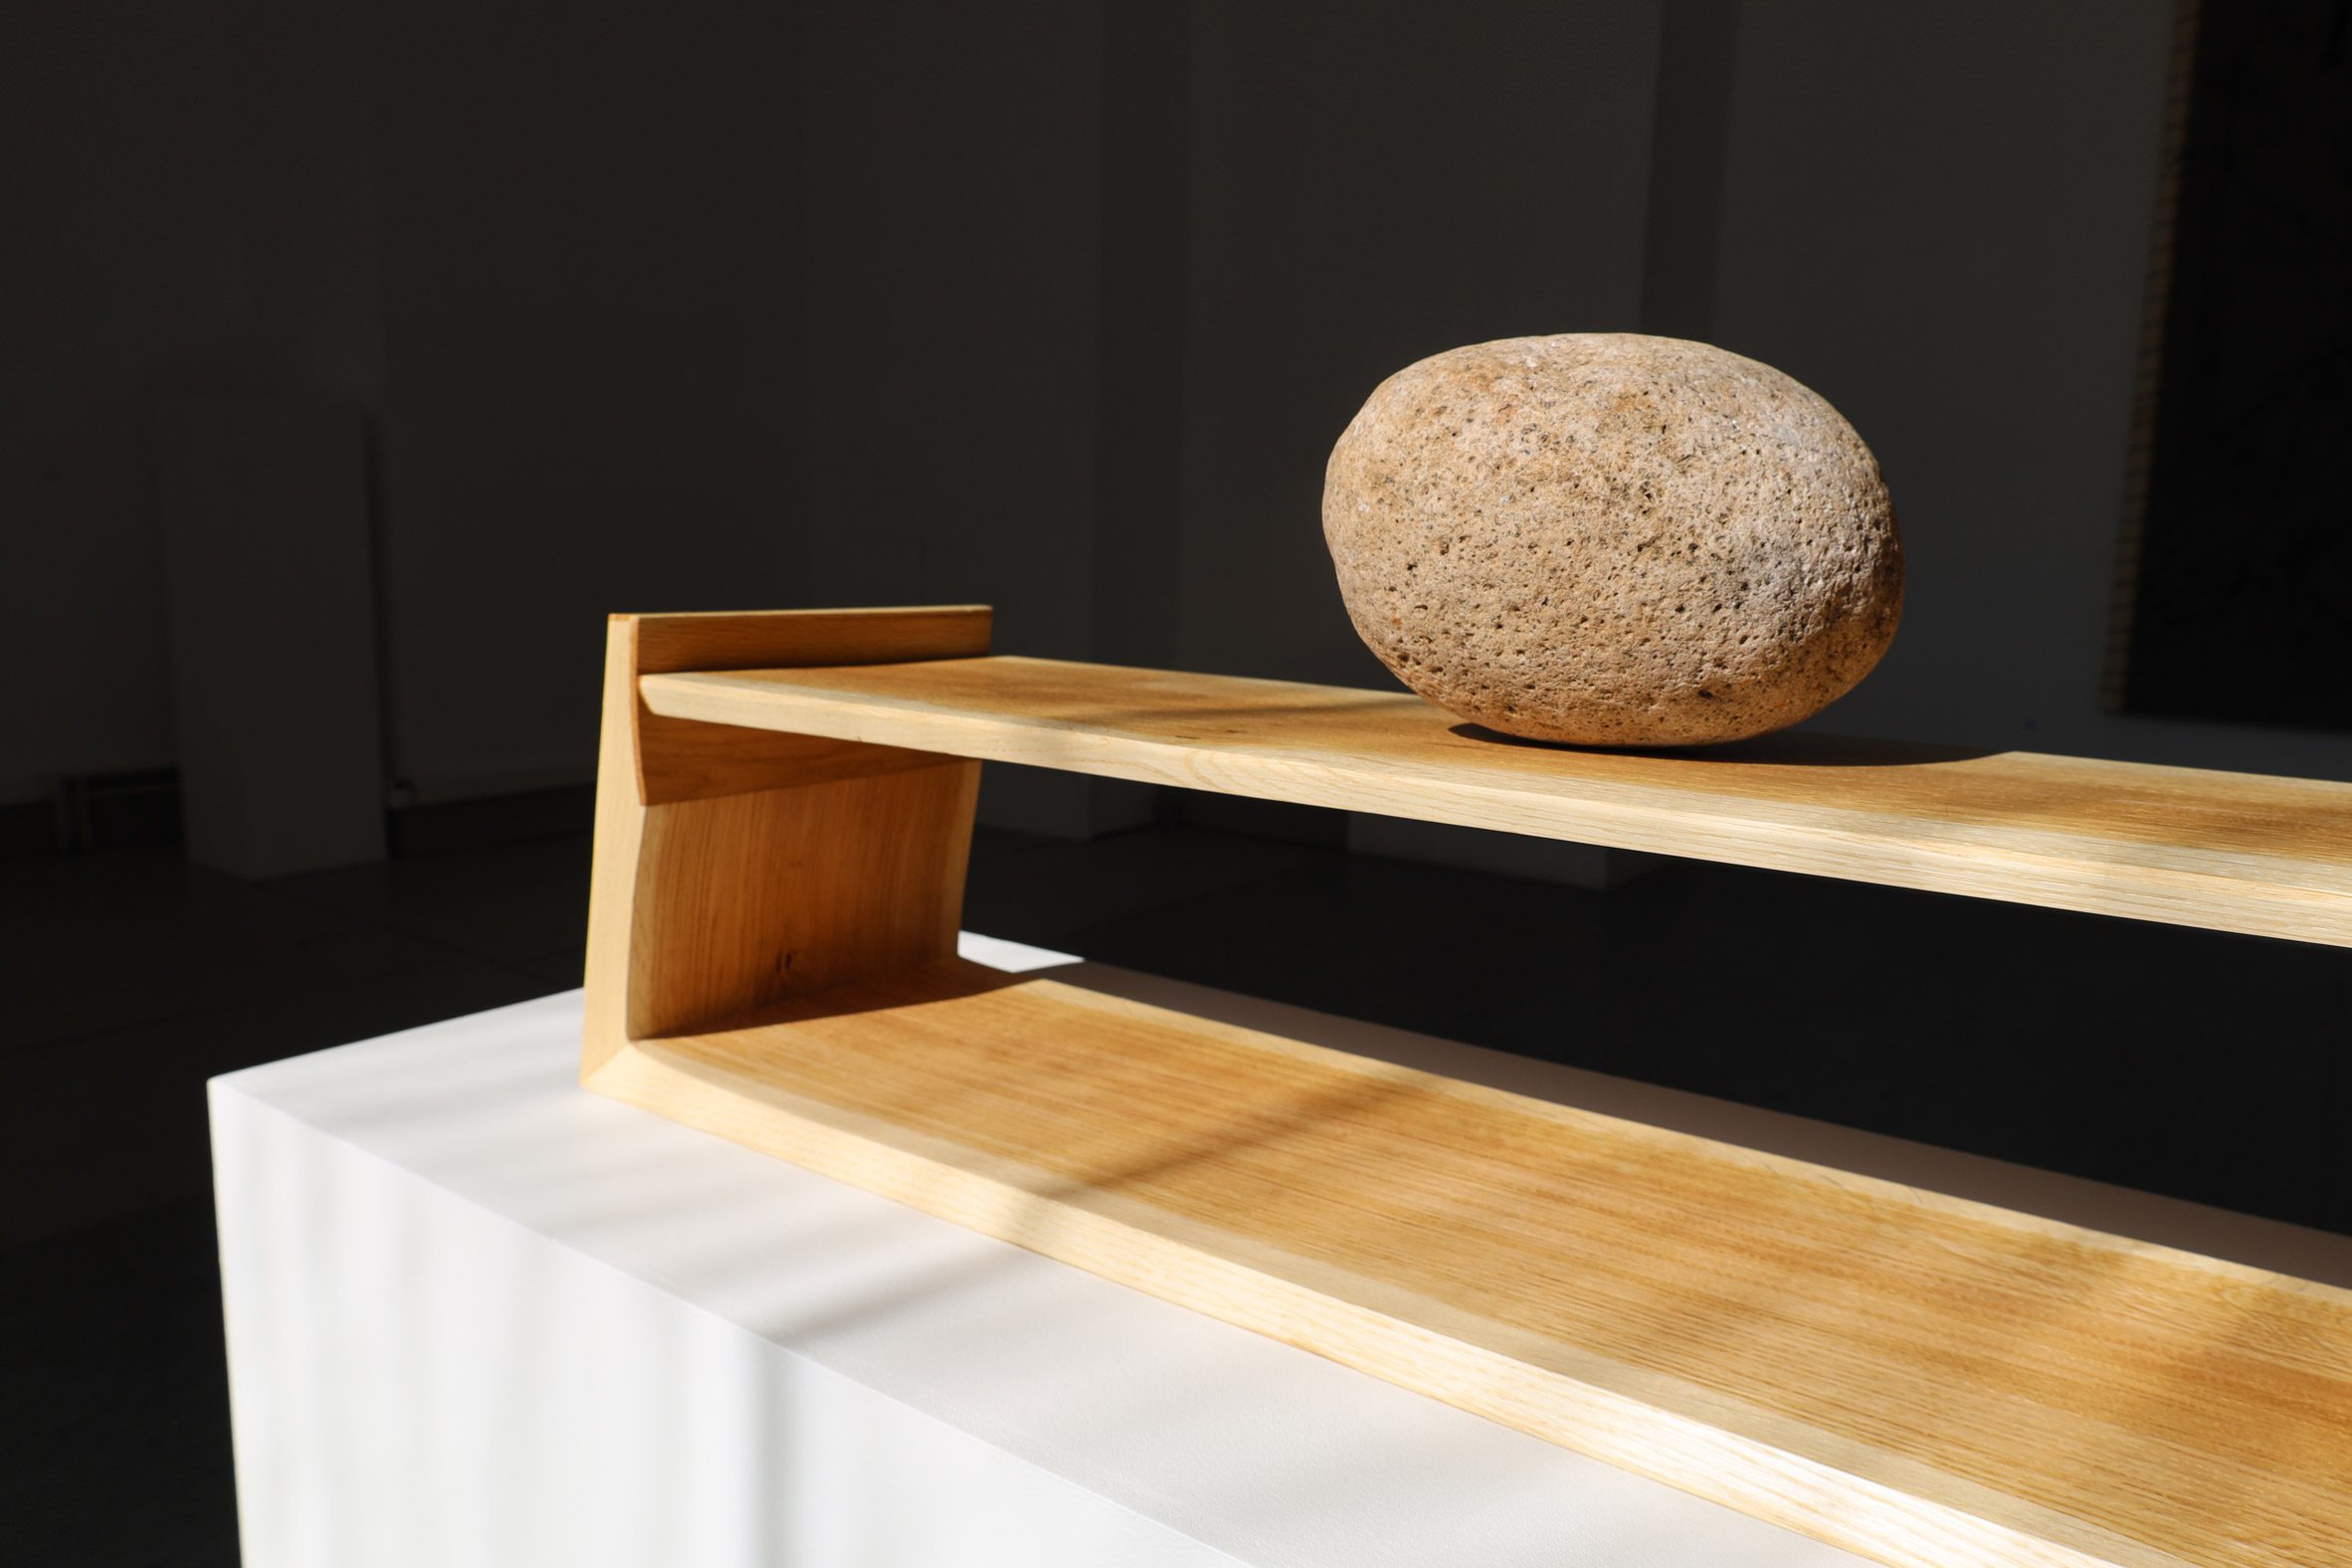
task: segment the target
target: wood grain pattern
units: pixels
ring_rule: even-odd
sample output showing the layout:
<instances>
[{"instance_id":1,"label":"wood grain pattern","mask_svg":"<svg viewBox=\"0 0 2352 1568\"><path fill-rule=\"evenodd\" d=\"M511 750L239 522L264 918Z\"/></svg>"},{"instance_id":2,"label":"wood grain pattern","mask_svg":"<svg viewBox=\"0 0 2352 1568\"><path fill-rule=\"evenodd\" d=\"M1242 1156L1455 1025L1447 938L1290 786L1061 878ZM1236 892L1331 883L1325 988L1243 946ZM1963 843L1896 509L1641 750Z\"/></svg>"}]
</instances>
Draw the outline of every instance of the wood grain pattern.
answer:
<instances>
[{"instance_id":1,"label":"wood grain pattern","mask_svg":"<svg viewBox=\"0 0 2352 1568\"><path fill-rule=\"evenodd\" d=\"M991 615L983 606L953 608L614 617L609 624L587 950L584 1073L637 1039L675 1031L849 978L935 959L954 951L979 764L929 752L720 726L649 712L637 691L645 672L969 656L986 650Z\"/></svg>"},{"instance_id":2,"label":"wood grain pattern","mask_svg":"<svg viewBox=\"0 0 2352 1568\"><path fill-rule=\"evenodd\" d=\"M979 656L988 650L993 612L983 605L857 609L648 614L614 617L635 627L635 667L638 674L819 665L839 666Z\"/></svg>"},{"instance_id":3,"label":"wood grain pattern","mask_svg":"<svg viewBox=\"0 0 2352 1568\"><path fill-rule=\"evenodd\" d=\"M582 1079L632 1101L1903 1568L2344 1568L2352 1563L2352 1293L1502 1092L952 959L979 757L2322 942L2352 943L2352 785L1790 737L1697 754L1621 754L1528 746L1470 731L1413 695L985 657L984 610L616 618L609 648Z\"/></svg>"},{"instance_id":4,"label":"wood grain pattern","mask_svg":"<svg viewBox=\"0 0 2352 1568\"><path fill-rule=\"evenodd\" d=\"M1903 1568L2337 1568L2352 1561L2352 1293L1376 1063L1036 978L1020 979L950 961L798 999L735 1029L639 1043L589 1078L597 1088Z\"/></svg>"},{"instance_id":5,"label":"wood grain pattern","mask_svg":"<svg viewBox=\"0 0 2352 1568\"><path fill-rule=\"evenodd\" d=\"M1685 753L1603 752L1531 745L1479 732L1411 694L1000 657L867 668L661 675L642 682L646 703L660 713L1942 891L2337 945L2352 945L2352 785L2021 753L1984 753L1797 735Z\"/></svg>"},{"instance_id":6,"label":"wood grain pattern","mask_svg":"<svg viewBox=\"0 0 2352 1568\"><path fill-rule=\"evenodd\" d=\"M633 898L627 1019L630 1038L664 1035L705 1024L762 1004L954 951L979 765L947 759L940 764L647 808Z\"/></svg>"}]
</instances>

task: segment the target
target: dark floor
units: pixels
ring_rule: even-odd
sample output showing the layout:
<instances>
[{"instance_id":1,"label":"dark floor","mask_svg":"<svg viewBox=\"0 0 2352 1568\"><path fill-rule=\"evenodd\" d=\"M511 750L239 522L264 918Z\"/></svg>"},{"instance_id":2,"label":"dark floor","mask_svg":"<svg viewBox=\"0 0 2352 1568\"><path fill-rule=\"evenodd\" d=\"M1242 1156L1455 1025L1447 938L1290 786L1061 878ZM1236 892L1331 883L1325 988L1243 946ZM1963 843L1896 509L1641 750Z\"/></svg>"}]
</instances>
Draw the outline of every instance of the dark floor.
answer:
<instances>
[{"instance_id":1,"label":"dark floor","mask_svg":"<svg viewBox=\"0 0 2352 1568\"><path fill-rule=\"evenodd\" d=\"M984 833L976 848L966 924L1135 968L2351 1233L2352 954L1697 865L1679 865L1607 894L1344 855L1332 849L1193 828L1157 828L1081 845ZM576 985L586 887L586 838L569 835L255 884L188 868L164 849L0 862L0 1039L15 1089L0 1105L0 1564L230 1564L236 1549L201 1086L214 1074Z\"/></svg>"}]
</instances>

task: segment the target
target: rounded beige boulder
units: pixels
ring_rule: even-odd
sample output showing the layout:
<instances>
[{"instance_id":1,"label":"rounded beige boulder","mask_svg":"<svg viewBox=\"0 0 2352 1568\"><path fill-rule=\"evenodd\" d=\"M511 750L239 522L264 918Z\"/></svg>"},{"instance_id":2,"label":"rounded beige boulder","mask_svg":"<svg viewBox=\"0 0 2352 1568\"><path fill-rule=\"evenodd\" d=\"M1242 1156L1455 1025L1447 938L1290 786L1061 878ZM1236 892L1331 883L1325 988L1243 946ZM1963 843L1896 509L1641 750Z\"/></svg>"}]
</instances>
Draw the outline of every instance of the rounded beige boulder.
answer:
<instances>
[{"instance_id":1,"label":"rounded beige boulder","mask_svg":"<svg viewBox=\"0 0 2352 1568\"><path fill-rule=\"evenodd\" d=\"M1405 368L1383 382L1341 436L1327 466L1322 522L1349 617L1373 652L1415 691L1474 723L1517 736L1600 746L1691 745L1749 737L1806 719L1860 683L1889 646L1900 615L1903 573L1895 520L1875 459L1830 403L1776 369L1701 343L1630 334L1570 334L1502 340L1454 349Z\"/></svg>"}]
</instances>

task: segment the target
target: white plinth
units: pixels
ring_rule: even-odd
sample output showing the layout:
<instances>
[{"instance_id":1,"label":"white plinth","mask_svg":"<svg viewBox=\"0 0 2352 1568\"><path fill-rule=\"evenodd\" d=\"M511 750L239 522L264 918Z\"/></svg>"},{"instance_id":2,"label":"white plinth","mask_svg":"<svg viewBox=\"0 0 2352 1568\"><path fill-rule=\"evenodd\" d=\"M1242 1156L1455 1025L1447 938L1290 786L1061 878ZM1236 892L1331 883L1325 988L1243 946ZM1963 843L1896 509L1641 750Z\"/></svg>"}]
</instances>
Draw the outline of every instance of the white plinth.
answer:
<instances>
[{"instance_id":1,"label":"white plinth","mask_svg":"<svg viewBox=\"0 0 2352 1568\"><path fill-rule=\"evenodd\" d=\"M792 1565L796 1568L1152 1568L1239 1563L1286 1568L1853 1568L1855 1558L1271 1341L584 1091L575 1082L580 1001L576 992L240 1073L214 1081L211 1098L241 1520L248 1568ZM1078 965L1061 977L1354 1050L2338 1280L2352 1279L2352 1245L2326 1238L1142 977ZM966 956L1023 969L1056 957L967 936Z\"/></svg>"}]
</instances>

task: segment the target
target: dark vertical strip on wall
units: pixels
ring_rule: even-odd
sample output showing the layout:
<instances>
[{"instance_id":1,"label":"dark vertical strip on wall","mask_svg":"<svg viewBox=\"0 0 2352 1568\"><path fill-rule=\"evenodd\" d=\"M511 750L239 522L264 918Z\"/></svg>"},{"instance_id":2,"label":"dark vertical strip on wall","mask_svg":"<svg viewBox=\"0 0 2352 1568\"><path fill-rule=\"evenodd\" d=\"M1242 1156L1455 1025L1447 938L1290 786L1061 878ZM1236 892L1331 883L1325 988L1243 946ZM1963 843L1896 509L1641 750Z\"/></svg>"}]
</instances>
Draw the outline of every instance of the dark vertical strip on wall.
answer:
<instances>
[{"instance_id":1,"label":"dark vertical strip on wall","mask_svg":"<svg viewBox=\"0 0 2352 1568\"><path fill-rule=\"evenodd\" d=\"M2204 6L2197 19L2170 252L2171 267L2137 548L2124 700L2129 712L2352 731L2352 500L2342 481L2342 455L2352 448L2352 7L2279 3Z\"/></svg>"},{"instance_id":2,"label":"dark vertical strip on wall","mask_svg":"<svg viewBox=\"0 0 2352 1568\"><path fill-rule=\"evenodd\" d=\"M1091 645L1094 658L1115 663L1163 665L1173 661L1176 643L1183 359L1185 327L1191 7L1182 0L1143 0L1103 8L1103 126L1096 474Z\"/></svg>"},{"instance_id":3,"label":"dark vertical strip on wall","mask_svg":"<svg viewBox=\"0 0 2352 1568\"><path fill-rule=\"evenodd\" d=\"M1643 276L1642 324L1646 332L1707 341L1712 333L1720 207L1724 180L1738 8L1737 0L1667 0L1664 7L1651 155L1651 175Z\"/></svg>"},{"instance_id":4,"label":"dark vertical strip on wall","mask_svg":"<svg viewBox=\"0 0 2352 1568\"><path fill-rule=\"evenodd\" d=\"M812 103L811 78L819 67L811 41L808 6L800 0L774 8L787 57L778 65L778 80L790 84L790 101L776 104L768 133L784 188L772 195L777 208L773 231L779 239L774 287L785 304L778 318L778 356L775 404L779 416L773 460L781 474L778 559L779 591L764 597L774 609L806 604L814 572L809 537L815 522L809 452L812 415L812 298L809 253L813 221L807 117Z\"/></svg>"},{"instance_id":5,"label":"dark vertical strip on wall","mask_svg":"<svg viewBox=\"0 0 2352 1568\"><path fill-rule=\"evenodd\" d=\"M2173 254L2179 219L2182 164L2195 72L2199 0L2175 0L2170 72L2166 92L2165 125L2144 292L2135 388L2121 501L2114 583L2100 692L2102 707L2111 712L2126 711L2130 657L2167 323L2173 289Z\"/></svg>"}]
</instances>

